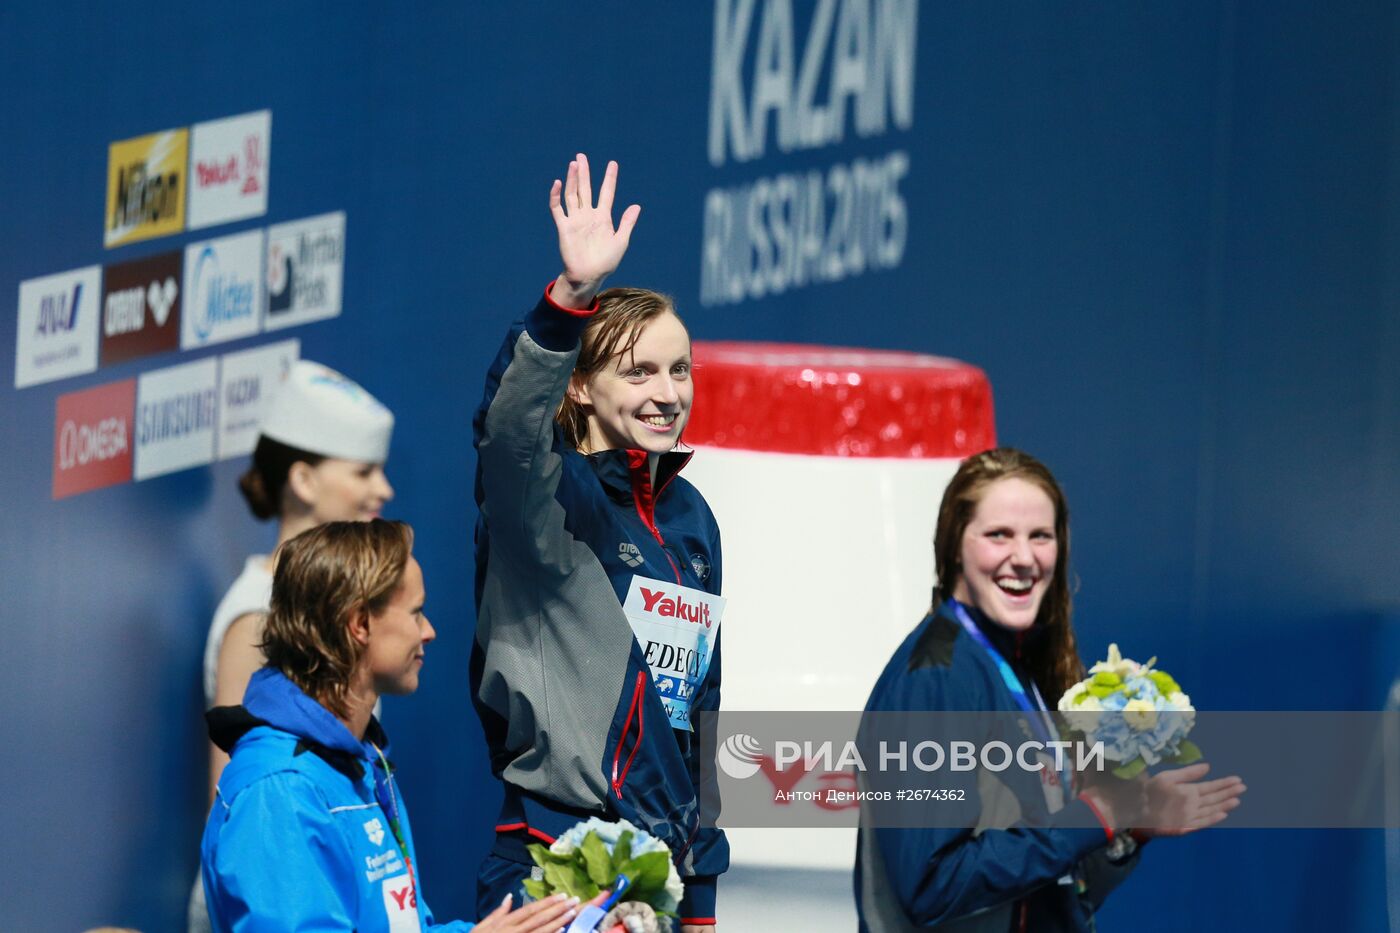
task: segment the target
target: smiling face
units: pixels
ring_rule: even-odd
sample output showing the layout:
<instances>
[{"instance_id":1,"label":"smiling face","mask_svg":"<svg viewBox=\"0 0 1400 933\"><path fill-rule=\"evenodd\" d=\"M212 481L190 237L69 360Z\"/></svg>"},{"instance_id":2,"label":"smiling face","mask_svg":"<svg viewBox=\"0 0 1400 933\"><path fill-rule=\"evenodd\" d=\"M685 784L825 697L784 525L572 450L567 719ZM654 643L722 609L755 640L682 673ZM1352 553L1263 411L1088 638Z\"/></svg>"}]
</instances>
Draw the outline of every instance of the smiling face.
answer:
<instances>
[{"instance_id":1,"label":"smiling face","mask_svg":"<svg viewBox=\"0 0 1400 933\"><path fill-rule=\"evenodd\" d=\"M675 448L687 421L694 390L691 374L691 346L688 332L676 315L664 312L645 324L631 349L618 354L585 379L576 381L568 391L586 413L588 429L584 452L612 449L638 449L660 454Z\"/></svg>"},{"instance_id":2,"label":"smiling face","mask_svg":"<svg viewBox=\"0 0 1400 933\"><path fill-rule=\"evenodd\" d=\"M367 521L380 516L384 506L394 495L381 464L327 457L312 467L302 462L294 464L294 471L300 471L290 485L311 508L312 517L317 524L333 521Z\"/></svg>"},{"instance_id":3,"label":"smiling face","mask_svg":"<svg viewBox=\"0 0 1400 933\"><path fill-rule=\"evenodd\" d=\"M399 584L387 604L369 617L369 634L362 661L370 671L375 692L380 695L405 695L416 691L427 644L435 639L435 631L423 612L425 597L423 577L419 563L410 556Z\"/></svg>"},{"instance_id":4,"label":"smiling face","mask_svg":"<svg viewBox=\"0 0 1400 933\"><path fill-rule=\"evenodd\" d=\"M1058 562L1061 547L1056 535L1056 511L1051 498L1041 487L1018 477L1008 477L987 486L963 534L959 551L959 571L952 595L961 602L979 610L995 623L1014 631L1025 631L1035 623Z\"/></svg>"}]
</instances>

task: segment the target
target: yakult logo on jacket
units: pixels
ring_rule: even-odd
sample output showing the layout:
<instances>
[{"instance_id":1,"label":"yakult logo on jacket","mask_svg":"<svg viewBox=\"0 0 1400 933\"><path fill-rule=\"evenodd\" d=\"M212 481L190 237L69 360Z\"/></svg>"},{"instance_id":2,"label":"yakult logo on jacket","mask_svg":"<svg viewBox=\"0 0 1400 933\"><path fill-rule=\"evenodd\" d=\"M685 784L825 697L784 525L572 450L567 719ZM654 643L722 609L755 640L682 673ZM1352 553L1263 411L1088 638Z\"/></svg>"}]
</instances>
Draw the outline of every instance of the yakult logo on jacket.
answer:
<instances>
[{"instance_id":1,"label":"yakult logo on jacket","mask_svg":"<svg viewBox=\"0 0 1400 933\"><path fill-rule=\"evenodd\" d=\"M671 596L662 591L651 590L643 584L641 591L643 610L664 618L672 618L697 624L702 624L709 629L713 624L708 603L689 602L682 596Z\"/></svg>"},{"instance_id":2,"label":"yakult logo on jacket","mask_svg":"<svg viewBox=\"0 0 1400 933\"><path fill-rule=\"evenodd\" d=\"M266 110L194 125L191 134L191 171L188 216L188 228L195 229L266 214L270 150L270 112Z\"/></svg>"},{"instance_id":3,"label":"yakult logo on jacket","mask_svg":"<svg viewBox=\"0 0 1400 933\"><path fill-rule=\"evenodd\" d=\"M52 497L60 499L94 489L129 481L132 476L132 430L136 389L136 382L130 379L60 396L56 406Z\"/></svg>"}]
</instances>

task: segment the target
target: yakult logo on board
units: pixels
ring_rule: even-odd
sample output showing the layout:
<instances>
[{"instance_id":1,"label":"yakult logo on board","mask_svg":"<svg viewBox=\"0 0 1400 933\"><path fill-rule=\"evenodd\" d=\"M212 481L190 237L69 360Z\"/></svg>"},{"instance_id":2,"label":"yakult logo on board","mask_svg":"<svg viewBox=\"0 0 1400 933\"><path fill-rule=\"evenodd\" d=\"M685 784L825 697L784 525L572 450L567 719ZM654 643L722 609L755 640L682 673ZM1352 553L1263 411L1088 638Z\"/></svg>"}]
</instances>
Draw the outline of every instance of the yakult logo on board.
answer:
<instances>
[{"instance_id":1,"label":"yakult logo on board","mask_svg":"<svg viewBox=\"0 0 1400 933\"><path fill-rule=\"evenodd\" d=\"M191 230L266 214L269 176L271 111L264 111L196 124L191 133L191 170L188 223Z\"/></svg>"},{"instance_id":2,"label":"yakult logo on board","mask_svg":"<svg viewBox=\"0 0 1400 933\"><path fill-rule=\"evenodd\" d=\"M220 365L219 426L216 454L220 460L252 453L256 444L258 430L269 400L273 396L292 365L299 357L299 341L293 339L222 356Z\"/></svg>"},{"instance_id":3,"label":"yakult logo on board","mask_svg":"<svg viewBox=\"0 0 1400 933\"><path fill-rule=\"evenodd\" d=\"M98 265L21 282L19 289L15 368L15 387L20 388L93 371L97 368L99 338L98 309L101 291L102 270Z\"/></svg>"},{"instance_id":4,"label":"yakult logo on board","mask_svg":"<svg viewBox=\"0 0 1400 933\"><path fill-rule=\"evenodd\" d=\"M343 211L273 226L268 230L267 283L268 302L265 327L272 330L334 317L340 315L344 263L346 215Z\"/></svg>"},{"instance_id":5,"label":"yakult logo on board","mask_svg":"<svg viewBox=\"0 0 1400 933\"><path fill-rule=\"evenodd\" d=\"M61 396L56 403L52 497L57 500L87 491L129 481L132 475L132 431L136 384L129 379Z\"/></svg>"},{"instance_id":6,"label":"yakult logo on board","mask_svg":"<svg viewBox=\"0 0 1400 933\"><path fill-rule=\"evenodd\" d=\"M102 310L102 365L107 365L178 349L180 340L182 257L180 250L108 267L105 276Z\"/></svg>"},{"instance_id":7,"label":"yakult logo on board","mask_svg":"<svg viewBox=\"0 0 1400 933\"><path fill-rule=\"evenodd\" d=\"M155 133L110 144L104 245L110 247L180 232L184 227L185 174L188 150L188 130L183 128Z\"/></svg>"},{"instance_id":8,"label":"yakult logo on board","mask_svg":"<svg viewBox=\"0 0 1400 933\"><path fill-rule=\"evenodd\" d=\"M218 376L218 359L213 357L143 374L139 378L136 409L133 477L139 480L209 463L213 459L217 416Z\"/></svg>"},{"instance_id":9,"label":"yakult logo on board","mask_svg":"<svg viewBox=\"0 0 1400 933\"><path fill-rule=\"evenodd\" d=\"M182 349L190 349L253 335L258 332L262 298L263 231L256 230L190 245L185 250L184 273L184 308L180 344Z\"/></svg>"}]
</instances>

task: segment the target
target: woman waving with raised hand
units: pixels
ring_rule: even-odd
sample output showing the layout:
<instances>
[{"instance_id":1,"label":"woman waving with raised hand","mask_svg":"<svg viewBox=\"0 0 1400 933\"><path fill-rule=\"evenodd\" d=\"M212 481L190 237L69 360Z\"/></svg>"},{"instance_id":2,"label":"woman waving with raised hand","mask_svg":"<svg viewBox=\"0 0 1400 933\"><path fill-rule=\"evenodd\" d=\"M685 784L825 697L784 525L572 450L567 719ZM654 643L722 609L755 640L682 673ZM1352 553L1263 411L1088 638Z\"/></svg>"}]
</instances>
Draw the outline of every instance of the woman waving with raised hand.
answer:
<instances>
[{"instance_id":1,"label":"woman waving with raised hand","mask_svg":"<svg viewBox=\"0 0 1400 933\"><path fill-rule=\"evenodd\" d=\"M478 457L476 499L481 512L476 534L478 620L472 667L474 696L505 796L495 847L479 877L479 904L498 903L531 873L528 842L550 840L589 816L628 820L668 844L686 889L678 911L683 932L694 933L714 926L716 877L728 866L728 846L720 830L701 827L697 751L691 724L693 714L718 708L721 555L718 525L701 494L679 475L691 454L677 451L694 398L689 334L667 295L636 288L599 289L623 258L641 207L630 205L612 225L617 166L610 162L594 203L588 160L580 153L549 194L564 269L523 321L511 328L488 375L484 400L473 423ZM675 610L669 617L654 611L663 604Z\"/></svg>"}]
</instances>

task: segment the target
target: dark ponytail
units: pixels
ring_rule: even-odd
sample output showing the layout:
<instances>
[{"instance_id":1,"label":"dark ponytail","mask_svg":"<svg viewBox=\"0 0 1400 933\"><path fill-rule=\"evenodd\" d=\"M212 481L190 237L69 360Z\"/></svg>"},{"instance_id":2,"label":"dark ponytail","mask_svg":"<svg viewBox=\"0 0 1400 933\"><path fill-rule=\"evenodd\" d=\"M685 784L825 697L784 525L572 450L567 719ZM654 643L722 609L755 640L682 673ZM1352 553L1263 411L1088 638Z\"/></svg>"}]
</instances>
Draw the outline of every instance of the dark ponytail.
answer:
<instances>
[{"instance_id":1,"label":"dark ponytail","mask_svg":"<svg viewBox=\"0 0 1400 933\"><path fill-rule=\"evenodd\" d=\"M260 435L252 459L252 464L239 480L239 487L253 515L261 521L280 517L282 498L290 470L294 463L304 462L313 467L325 460L324 456L299 449Z\"/></svg>"}]
</instances>

